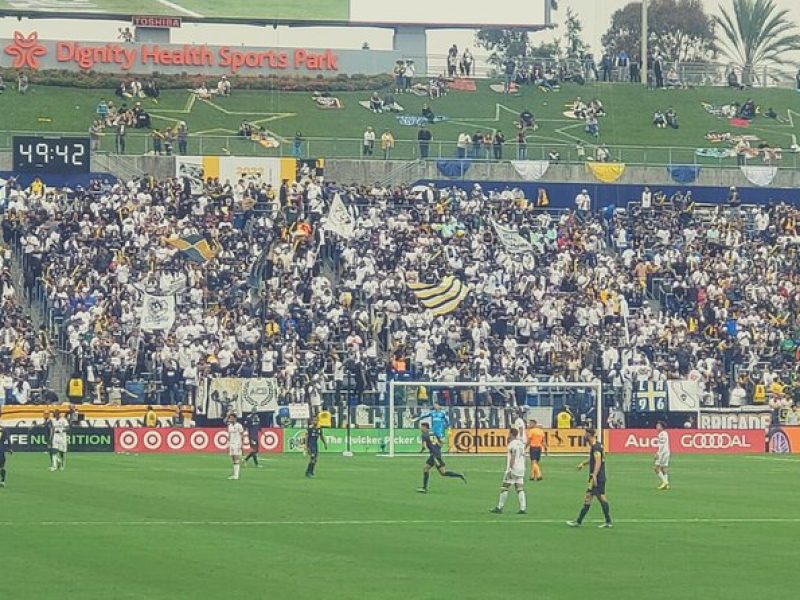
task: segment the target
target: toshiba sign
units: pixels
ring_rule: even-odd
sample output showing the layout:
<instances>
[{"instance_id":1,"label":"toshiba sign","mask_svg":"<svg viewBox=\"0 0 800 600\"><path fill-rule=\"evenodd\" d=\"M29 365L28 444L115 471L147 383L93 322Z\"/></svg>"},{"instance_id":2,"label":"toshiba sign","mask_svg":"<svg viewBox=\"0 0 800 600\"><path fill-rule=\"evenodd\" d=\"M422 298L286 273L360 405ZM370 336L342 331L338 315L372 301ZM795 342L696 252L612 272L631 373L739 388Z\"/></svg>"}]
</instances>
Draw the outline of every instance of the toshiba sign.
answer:
<instances>
[{"instance_id":1,"label":"toshiba sign","mask_svg":"<svg viewBox=\"0 0 800 600\"><path fill-rule=\"evenodd\" d=\"M708 430L677 429L668 431L671 453L765 453L765 437L763 431L751 430ZM657 447L657 434L656 430L640 429L613 429L607 431L608 451L619 453L654 453Z\"/></svg>"}]
</instances>

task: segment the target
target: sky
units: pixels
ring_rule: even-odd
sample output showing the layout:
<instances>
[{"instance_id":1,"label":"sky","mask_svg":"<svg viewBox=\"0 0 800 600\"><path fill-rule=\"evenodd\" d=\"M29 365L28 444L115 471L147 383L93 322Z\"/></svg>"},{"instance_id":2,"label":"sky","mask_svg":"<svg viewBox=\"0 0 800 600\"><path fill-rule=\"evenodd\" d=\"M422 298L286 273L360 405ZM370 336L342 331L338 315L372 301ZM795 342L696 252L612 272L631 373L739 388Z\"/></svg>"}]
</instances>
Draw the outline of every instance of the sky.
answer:
<instances>
[{"instance_id":1,"label":"sky","mask_svg":"<svg viewBox=\"0 0 800 600\"><path fill-rule=\"evenodd\" d=\"M238 44L276 47L287 46L322 46L334 48L360 47L363 42L368 42L373 49L391 49L392 35L390 30L355 28L337 30L318 28L289 28L239 27L233 36L231 26L216 26L185 24L183 28L174 32L173 41L183 43L202 41L212 44ZM567 8L572 8L580 17L584 25L585 39L596 53L601 49L600 39L608 26L612 13L627 4L629 0L559 0L559 10L554 13L554 21L560 25L559 29L533 34L534 43L549 42L556 36L563 36L563 23ZM115 39L117 29L122 23L98 21L84 22L68 21L68 26L58 21L19 21L13 19L0 19L0 38L10 38L14 30L21 29L26 32L37 28L41 38L109 41ZM455 42L460 48L474 47L474 31L443 30L429 32L428 51L432 54L446 54L447 49ZM447 21L451 10L447 7L442 8L436 0L427 0L427 19ZM778 6L789 9L796 23L800 24L800 0L774 0ZM733 0L701 0L709 13L718 12L718 5L730 6ZM497 0L507 6L541 3L544 0ZM397 7L397 0L370 0L373 5L384 3ZM485 0L461 0L467 5Z\"/></svg>"}]
</instances>

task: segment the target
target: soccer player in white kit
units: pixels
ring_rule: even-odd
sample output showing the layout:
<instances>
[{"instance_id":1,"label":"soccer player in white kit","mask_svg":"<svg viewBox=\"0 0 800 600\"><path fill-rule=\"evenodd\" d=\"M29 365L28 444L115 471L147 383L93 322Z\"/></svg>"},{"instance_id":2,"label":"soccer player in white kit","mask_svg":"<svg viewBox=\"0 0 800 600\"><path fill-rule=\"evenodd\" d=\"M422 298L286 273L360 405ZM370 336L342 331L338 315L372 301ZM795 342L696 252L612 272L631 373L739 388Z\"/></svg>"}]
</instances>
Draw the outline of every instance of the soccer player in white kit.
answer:
<instances>
[{"instance_id":1,"label":"soccer player in white kit","mask_svg":"<svg viewBox=\"0 0 800 600\"><path fill-rule=\"evenodd\" d=\"M524 487L524 482L526 470L525 459L525 445L518 437L518 431L513 427L509 432L509 440L508 447L507 462L497 506L489 511L493 513L502 513L512 483L516 488L519 505L519 509L518 514L527 514L527 502Z\"/></svg>"},{"instance_id":2,"label":"soccer player in white kit","mask_svg":"<svg viewBox=\"0 0 800 600\"><path fill-rule=\"evenodd\" d=\"M50 471L65 470L65 462L68 445L67 435L69 427L69 424L66 418L62 417L60 411L56 410L53 414L52 423L50 431L51 438L50 441L50 446L52 450Z\"/></svg>"},{"instance_id":3,"label":"soccer player in white kit","mask_svg":"<svg viewBox=\"0 0 800 600\"><path fill-rule=\"evenodd\" d=\"M229 441L229 454L232 460L232 475L228 478L231 480L239 480L240 464L244 442L244 428L237 420L236 413L229 413L227 417L227 429Z\"/></svg>"},{"instance_id":4,"label":"soccer player in white kit","mask_svg":"<svg viewBox=\"0 0 800 600\"><path fill-rule=\"evenodd\" d=\"M657 451L655 455L654 470L661 481L658 490L670 490L668 471L670 458L670 445L669 436L663 421L657 421L656 428L658 432L657 439Z\"/></svg>"}]
</instances>

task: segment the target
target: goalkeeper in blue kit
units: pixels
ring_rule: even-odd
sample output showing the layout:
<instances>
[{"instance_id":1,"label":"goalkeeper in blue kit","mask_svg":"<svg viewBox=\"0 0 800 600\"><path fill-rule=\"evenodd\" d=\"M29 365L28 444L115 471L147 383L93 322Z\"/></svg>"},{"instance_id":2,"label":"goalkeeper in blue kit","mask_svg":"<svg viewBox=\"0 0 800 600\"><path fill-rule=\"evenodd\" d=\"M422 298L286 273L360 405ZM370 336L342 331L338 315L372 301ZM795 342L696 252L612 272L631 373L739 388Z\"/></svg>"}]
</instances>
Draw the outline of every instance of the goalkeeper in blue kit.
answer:
<instances>
[{"instance_id":1,"label":"goalkeeper in blue kit","mask_svg":"<svg viewBox=\"0 0 800 600\"><path fill-rule=\"evenodd\" d=\"M447 429L449 426L449 420L446 412L442 411L439 403L435 402L433 404L433 409L426 414L419 417L415 420L415 423L427 418L430 418L431 423L430 425L431 433L437 437L442 443L446 438Z\"/></svg>"}]
</instances>

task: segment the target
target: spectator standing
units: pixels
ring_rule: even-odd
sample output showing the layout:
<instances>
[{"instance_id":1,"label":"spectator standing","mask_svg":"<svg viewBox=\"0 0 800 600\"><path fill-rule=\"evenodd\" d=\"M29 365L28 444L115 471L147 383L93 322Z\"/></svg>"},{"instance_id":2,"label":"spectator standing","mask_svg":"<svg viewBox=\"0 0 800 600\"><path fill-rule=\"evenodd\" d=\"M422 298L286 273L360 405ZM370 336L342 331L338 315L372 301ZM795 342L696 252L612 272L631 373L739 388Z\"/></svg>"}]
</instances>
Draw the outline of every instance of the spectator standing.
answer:
<instances>
[{"instance_id":1,"label":"spectator standing","mask_svg":"<svg viewBox=\"0 0 800 600\"><path fill-rule=\"evenodd\" d=\"M115 140L116 152L119 154L125 154L126 144L127 126L124 121L120 120L116 125Z\"/></svg>"},{"instance_id":2,"label":"spectator standing","mask_svg":"<svg viewBox=\"0 0 800 600\"><path fill-rule=\"evenodd\" d=\"M629 81L630 69L630 60L629 56L625 50L621 50L618 54L616 60L616 65L618 70L617 75L619 82L625 82Z\"/></svg>"},{"instance_id":3,"label":"spectator standing","mask_svg":"<svg viewBox=\"0 0 800 600\"><path fill-rule=\"evenodd\" d=\"M665 68L663 55L659 52L656 56L653 65L653 73L655 81L655 87L659 89L664 88L664 72Z\"/></svg>"},{"instance_id":4,"label":"spectator standing","mask_svg":"<svg viewBox=\"0 0 800 600\"><path fill-rule=\"evenodd\" d=\"M363 135L363 142L362 153L364 157L373 156L375 147L376 137L373 127L368 126Z\"/></svg>"},{"instance_id":5,"label":"spectator standing","mask_svg":"<svg viewBox=\"0 0 800 600\"><path fill-rule=\"evenodd\" d=\"M385 129L381 137L381 148L383 152L384 159L386 160L390 159L390 157L395 145L395 139L393 135L389 129Z\"/></svg>"},{"instance_id":6,"label":"spectator standing","mask_svg":"<svg viewBox=\"0 0 800 600\"><path fill-rule=\"evenodd\" d=\"M176 135L179 154L183 155L187 155L188 145L188 128L185 122L181 121L178 126Z\"/></svg>"},{"instance_id":7,"label":"spectator standing","mask_svg":"<svg viewBox=\"0 0 800 600\"><path fill-rule=\"evenodd\" d=\"M492 145L493 151L493 155L495 160L503 160L503 146L505 142L505 137L502 131L498 130L494 135Z\"/></svg>"},{"instance_id":8,"label":"spectator standing","mask_svg":"<svg viewBox=\"0 0 800 600\"><path fill-rule=\"evenodd\" d=\"M474 59L468 47L464 52L462 58L462 63L465 77L471 77Z\"/></svg>"},{"instance_id":9,"label":"spectator standing","mask_svg":"<svg viewBox=\"0 0 800 600\"><path fill-rule=\"evenodd\" d=\"M292 155L297 158L301 158L303 155L303 148L304 140L301 132L297 131L293 139L292 150Z\"/></svg>"},{"instance_id":10,"label":"spectator standing","mask_svg":"<svg viewBox=\"0 0 800 600\"><path fill-rule=\"evenodd\" d=\"M405 64L404 83L404 91L408 92L411 90L416 72L415 64L413 60L407 60Z\"/></svg>"},{"instance_id":11,"label":"spectator standing","mask_svg":"<svg viewBox=\"0 0 800 600\"><path fill-rule=\"evenodd\" d=\"M509 94L512 92L512 83L514 82L514 78L516 67L515 61L509 58L503 63L504 69L504 93Z\"/></svg>"},{"instance_id":12,"label":"spectator standing","mask_svg":"<svg viewBox=\"0 0 800 600\"><path fill-rule=\"evenodd\" d=\"M527 160L527 144L526 129L524 126L520 126L517 132L516 139L516 160Z\"/></svg>"},{"instance_id":13,"label":"spectator standing","mask_svg":"<svg viewBox=\"0 0 800 600\"><path fill-rule=\"evenodd\" d=\"M604 53L601 59L602 81L606 82L611 80L612 59L608 52L604 52Z\"/></svg>"},{"instance_id":14,"label":"spectator standing","mask_svg":"<svg viewBox=\"0 0 800 600\"><path fill-rule=\"evenodd\" d=\"M461 159L466 158L468 149L471 142L471 138L469 134L463 132L458 135L457 139L456 150L456 158Z\"/></svg>"},{"instance_id":15,"label":"spectator standing","mask_svg":"<svg viewBox=\"0 0 800 600\"><path fill-rule=\"evenodd\" d=\"M576 196L575 201L578 216L582 223L584 222L588 216L591 209L591 197L586 189L582 189L580 193Z\"/></svg>"},{"instance_id":16,"label":"spectator standing","mask_svg":"<svg viewBox=\"0 0 800 600\"><path fill-rule=\"evenodd\" d=\"M424 124L420 126L417 137L419 149L419 155L421 159L427 159L429 156L430 148L430 144L433 136L430 130Z\"/></svg>"}]
</instances>

